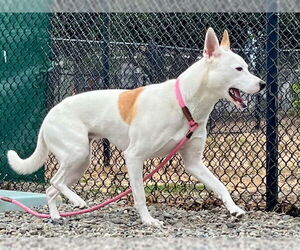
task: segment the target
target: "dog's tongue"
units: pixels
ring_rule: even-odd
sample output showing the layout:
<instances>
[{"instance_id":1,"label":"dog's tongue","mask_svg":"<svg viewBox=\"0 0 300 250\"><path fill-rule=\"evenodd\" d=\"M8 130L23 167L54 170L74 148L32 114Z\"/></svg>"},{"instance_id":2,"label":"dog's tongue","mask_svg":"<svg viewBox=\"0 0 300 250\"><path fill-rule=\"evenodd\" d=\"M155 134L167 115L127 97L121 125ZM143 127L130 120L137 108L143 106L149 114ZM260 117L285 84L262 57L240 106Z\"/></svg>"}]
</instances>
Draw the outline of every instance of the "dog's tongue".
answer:
<instances>
[{"instance_id":1,"label":"dog's tongue","mask_svg":"<svg viewBox=\"0 0 300 250\"><path fill-rule=\"evenodd\" d=\"M236 105L237 105L242 108L246 108L247 105L246 105L244 101L241 97L240 95L240 91L237 89L233 88L231 89L232 91L232 97Z\"/></svg>"},{"instance_id":2,"label":"dog's tongue","mask_svg":"<svg viewBox=\"0 0 300 250\"><path fill-rule=\"evenodd\" d=\"M242 97L241 99L240 93L238 89L233 89L234 93L234 97L235 101L236 101L242 104L244 103Z\"/></svg>"}]
</instances>

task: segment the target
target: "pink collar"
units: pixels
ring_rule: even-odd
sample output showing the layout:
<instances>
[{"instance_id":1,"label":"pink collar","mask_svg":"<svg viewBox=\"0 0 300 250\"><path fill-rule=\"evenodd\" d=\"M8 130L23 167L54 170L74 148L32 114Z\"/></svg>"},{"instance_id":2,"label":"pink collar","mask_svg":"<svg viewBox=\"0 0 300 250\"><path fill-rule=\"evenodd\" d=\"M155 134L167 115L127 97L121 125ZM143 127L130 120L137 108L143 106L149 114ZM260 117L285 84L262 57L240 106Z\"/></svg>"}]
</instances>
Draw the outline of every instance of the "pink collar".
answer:
<instances>
[{"instance_id":1,"label":"pink collar","mask_svg":"<svg viewBox=\"0 0 300 250\"><path fill-rule=\"evenodd\" d=\"M188 108L185 103L180 90L180 81L178 77L176 80L175 87L175 91L177 100L179 105L182 109L184 115L188 121L189 123L190 129L187 135L189 135L190 138L192 134L196 129L199 126L198 123L195 122Z\"/></svg>"}]
</instances>

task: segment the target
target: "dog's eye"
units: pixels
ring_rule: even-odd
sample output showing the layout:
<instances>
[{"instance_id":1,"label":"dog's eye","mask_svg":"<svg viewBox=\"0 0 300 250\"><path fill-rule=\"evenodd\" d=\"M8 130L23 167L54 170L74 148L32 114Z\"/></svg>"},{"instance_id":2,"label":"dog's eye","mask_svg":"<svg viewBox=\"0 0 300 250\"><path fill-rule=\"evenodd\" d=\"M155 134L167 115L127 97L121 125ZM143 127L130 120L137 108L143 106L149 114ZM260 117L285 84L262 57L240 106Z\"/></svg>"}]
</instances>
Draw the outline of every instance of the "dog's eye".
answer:
<instances>
[{"instance_id":1,"label":"dog's eye","mask_svg":"<svg viewBox=\"0 0 300 250\"><path fill-rule=\"evenodd\" d=\"M244 69L241 67L237 67L236 70L241 71Z\"/></svg>"}]
</instances>

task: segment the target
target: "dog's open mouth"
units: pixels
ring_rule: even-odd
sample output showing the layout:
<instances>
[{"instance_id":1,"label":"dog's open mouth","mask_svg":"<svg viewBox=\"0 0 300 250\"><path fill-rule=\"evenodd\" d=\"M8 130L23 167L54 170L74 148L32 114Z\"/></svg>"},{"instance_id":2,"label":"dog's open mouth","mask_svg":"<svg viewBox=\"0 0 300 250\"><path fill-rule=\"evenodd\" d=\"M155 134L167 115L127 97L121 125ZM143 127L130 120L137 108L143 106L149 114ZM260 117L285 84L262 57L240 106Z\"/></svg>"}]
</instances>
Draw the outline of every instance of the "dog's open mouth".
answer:
<instances>
[{"instance_id":1,"label":"dog's open mouth","mask_svg":"<svg viewBox=\"0 0 300 250\"><path fill-rule=\"evenodd\" d=\"M230 96L232 100L231 101L237 106L241 108L245 108L248 106L244 103L246 102L241 98L240 90L239 90L235 88L230 88L229 91L228 90Z\"/></svg>"}]
</instances>

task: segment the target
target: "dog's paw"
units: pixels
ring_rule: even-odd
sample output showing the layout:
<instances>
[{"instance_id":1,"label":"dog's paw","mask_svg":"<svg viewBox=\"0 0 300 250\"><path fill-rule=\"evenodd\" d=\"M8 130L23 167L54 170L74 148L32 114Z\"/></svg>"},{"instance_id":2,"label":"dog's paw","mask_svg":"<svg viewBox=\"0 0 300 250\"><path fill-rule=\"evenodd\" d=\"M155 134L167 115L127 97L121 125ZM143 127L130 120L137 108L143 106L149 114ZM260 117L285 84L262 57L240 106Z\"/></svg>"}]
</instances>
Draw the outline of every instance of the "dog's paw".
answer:
<instances>
[{"instance_id":1,"label":"dog's paw","mask_svg":"<svg viewBox=\"0 0 300 250\"><path fill-rule=\"evenodd\" d=\"M77 201L73 201L73 205L75 209L76 208L83 209L88 207L86 202L82 200L75 200Z\"/></svg>"},{"instance_id":2,"label":"dog's paw","mask_svg":"<svg viewBox=\"0 0 300 250\"><path fill-rule=\"evenodd\" d=\"M233 216L238 217L236 218L241 218L246 212L242 209L237 206L235 208L230 210L230 214Z\"/></svg>"},{"instance_id":3,"label":"dog's paw","mask_svg":"<svg viewBox=\"0 0 300 250\"><path fill-rule=\"evenodd\" d=\"M159 220L152 218L154 217L148 217L150 218L146 218L142 219L143 224L148 226L161 227L163 224L163 222Z\"/></svg>"},{"instance_id":4,"label":"dog's paw","mask_svg":"<svg viewBox=\"0 0 300 250\"><path fill-rule=\"evenodd\" d=\"M74 209L83 209L88 208L88 207L86 203L82 204L77 204L75 205L74 203L74 207L73 205Z\"/></svg>"}]
</instances>

